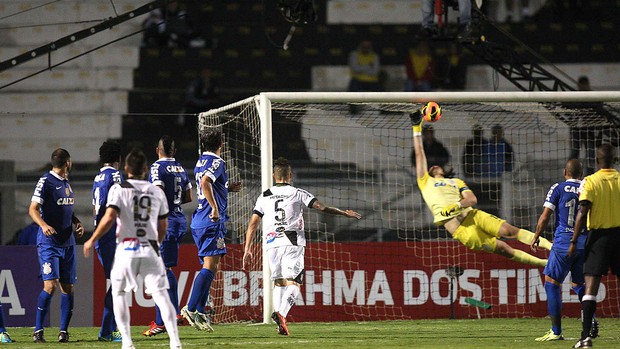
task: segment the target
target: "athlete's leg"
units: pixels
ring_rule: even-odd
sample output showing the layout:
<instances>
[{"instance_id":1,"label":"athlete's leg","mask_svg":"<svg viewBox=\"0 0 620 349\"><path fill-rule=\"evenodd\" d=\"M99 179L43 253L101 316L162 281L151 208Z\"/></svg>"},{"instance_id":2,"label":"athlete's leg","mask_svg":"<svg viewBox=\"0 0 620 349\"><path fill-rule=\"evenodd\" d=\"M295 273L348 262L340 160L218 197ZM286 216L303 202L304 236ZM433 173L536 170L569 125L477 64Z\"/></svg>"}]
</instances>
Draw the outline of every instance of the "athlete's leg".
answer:
<instances>
[{"instance_id":1,"label":"athlete's leg","mask_svg":"<svg viewBox=\"0 0 620 349\"><path fill-rule=\"evenodd\" d=\"M163 321L167 332L170 339L170 348L180 348L181 346L177 325L176 318L176 313L175 308L169 298L167 290L159 290L152 293L152 297L156 304L160 310Z\"/></svg>"},{"instance_id":2,"label":"athlete's leg","mask_svg":"<svg viewBox=\"0 0 620 349\"><path fill-rule=\"evenodd\" d=\"M492 252L498 254L517 262L539 266L545 266L547 261L546 259L542 259L538 258L520 250L514 249L504 241L498 240L496 244L495 250Z\"/></svg>"},{"instance_id":3,"label":"athlete's leg","mask_svg":"<svg viewBox=\"0 0 620 349\"><path fill-rule=\"evenodd\" d=\"M518 228L506 222L504 222L500 227L499 236L504 238L511 239L516 239L521 242L529 246L532 242L535 234L530 231L523 229ZM539 246L545 249L550 250L552 246L552 243L544 237L539 237Z\"/></svg>"}]
</instances>

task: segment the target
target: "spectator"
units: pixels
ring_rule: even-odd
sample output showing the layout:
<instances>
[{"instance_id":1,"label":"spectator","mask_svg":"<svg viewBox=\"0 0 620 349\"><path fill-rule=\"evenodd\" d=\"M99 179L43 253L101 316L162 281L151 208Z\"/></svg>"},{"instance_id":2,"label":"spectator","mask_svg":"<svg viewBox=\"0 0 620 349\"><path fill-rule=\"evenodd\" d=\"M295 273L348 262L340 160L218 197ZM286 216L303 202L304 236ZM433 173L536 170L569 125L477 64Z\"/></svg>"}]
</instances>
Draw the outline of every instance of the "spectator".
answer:
<instances>
[{"instance_id":1,"label":"spectator","mask_svg":"<svg viewBox=\"0 0 620 349\"><path fill-rule=\"evenodd\" d=\"M348 89L351 92L363 92L384 91L379 81L380 69L380 57L373 51L373 47L371 42L367 40L361 42L356 50L352 51L349 55L349 65L351 77Z\"/></svg>"},{"instance_id":2,"label":"spectator","mask_svg":"<svg viewBox=\"0 0 620 349\"><path fill-rule=\"evenodd\" d=\"M429 46L425 41L421 41L412 49L410 49L406 62L406 67L407 79L405 83L405 91L410 92L426 92L431 91L435 72L435 63L431 54Z\"/></svg>"},{"instance_id":3,"label":"spectator","mask_svg":"<svg viewBox=\"0 0 620 349\"><path fill-rule=\"evenodd\" d=\"M144 29L143 46L165 47L176 48L176 47L185 48L196 45L191 41L198 38L186 12L180 8L177 1L168 3L166 7L153 10L142 24Z\"/></svg>"},{"instance_id":4,"label":"spectator","mask_svg":"<svg viewBox=\"0 0 620 349\"><path fill-rule=\"evenodd\" d=\"M447 61L444 65L447 67L447 71L445 75L445 87L452 90L461 90L465 89L467 68L463 61L463 56L462 52L457 44L453 43L450 47L450 52L447 56Z\"/></svg>"},{"instance_id":5,"label":"spectator","mask_svg":"<svg viewBox=\"0 0 620 349\"><path fill-rule=\"evenodd\" d=\"M585 150L585 154L587 158L583 161L586 165L586 173L591 174L594 167L592 163L595 156L596 140L596 133L594 128L588 126L587 121L588 116L584 115L582 111L577 110L577 115L572 117L571 118L570 127L571 149L569 159L579 159L581 147L583 146ZM587 76L579 76L577 84L577 89L580 91L591 91L589 79ZM589 109L587 108L598 109L597 105L593 105L588 103L581 103L578 107L581 109Z\"/></svg>"},{"instance_id":6,"label":"spectator","mask_svg":"<svg viewBox=\"0 0 620 349\"><path fill-rule=\"evenodd\" d=\"M513 168L513 157L514 153L511 145L504 138L503 128L499 125L495 125L492 129L492 135L491 139L483 144L482 151L482 174L493 177L500 176L505 172L512 172Z\"/></svg>"},{"instance_id":7,"label":"spectator","mask_svg":"<svg viewBox=\"0 0 620 349\"><path fill-rule=\"evenodd\" d=\"M514 17L515 12L520 11L520 20L528 20L531 16L529 5L529 0L506 0L506 22L511 22L514 20L515 16Z\"/></svg>"},{"instance_id":8,"label":"spectator","mask_svg":"<svg viewBox=\"0 0 620 349\"><path fill-rule=\"evenodd\" d=\"M196 114L208 110L217 106L219 95L219 91L215 81L212 77L212 71L208 68L201 69L201 71L199 76L191 81L188 85L185 96L185 113Z\"/></svg>"},{"instance_id":9,"label":"spectator","mask_svg":"<svg viewBox=\"0 0 620 349\"><path fill-rule=\"evenodd\" d=\"M441 142L436 139L434 135L434 130L432 126L427 124L422 129L422 138L423 145L427 160L427 164L429 168L433 166L440 166L444 169L446 164L450 161L450 155L448 151ZM412 152L411 157L412 164L415 164L415 152Z\"/></svg>"},{"instance_id":10,"label":"spectator","mask_svg":"<svg viewBox=\"0 0 620 349\"><path fill-rule=\"evenodd\" d=\"M438 34L438 30L434 22L434 16L435 0L423 0L422 5L422 17L423 34L428 37L436 37ZM471 22L471 0L458 0L459 18L459 37L469 37L472 31Z\"/></svg>"},{"instance_id":11,"label":"spectator","mask_svg":"<svg viewBox=\"0 0 620 349\"><path fill-rule=\"evenodd\" d=\"M475 125L472 130L472 137L466 143L463 155L463 167L464 173L468 176L479 176L482 172L482 167L481 158L482 160L483 145L488 141L483 138L483 128L479 125Z\"/></svg>"}]
</instances>

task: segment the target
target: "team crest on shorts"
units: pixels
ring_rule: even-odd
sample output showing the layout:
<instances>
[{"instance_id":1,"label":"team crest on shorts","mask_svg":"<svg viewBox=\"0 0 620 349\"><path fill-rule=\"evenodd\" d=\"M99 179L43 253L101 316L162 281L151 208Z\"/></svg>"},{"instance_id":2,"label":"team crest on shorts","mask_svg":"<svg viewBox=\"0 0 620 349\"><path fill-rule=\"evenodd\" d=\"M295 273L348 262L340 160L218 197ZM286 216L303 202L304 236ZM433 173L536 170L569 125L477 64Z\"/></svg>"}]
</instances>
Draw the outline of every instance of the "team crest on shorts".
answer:
<instances>
[{"instance_id":1,"label":"team crest on shorts","mask_svg":"<svg viewBox=\"0 0 620 349\"><path fill-rule=\"evenodd\" d=\"M47 275L53 272L52 271L51 263L44 263L42 267L43 267L43 274Z\"/></svg>"},{"instance_id":2,"label":"team crest on shorts","mask_svg":"<svg viewBox=\"0 0 620 349\"><path fill-rule=\"evenodd\" d=\"M217 239L216 244L218 249L222 249L225 248L225 243L224 238L221 238L221 237Z\"/></svg>"}]
</instances>

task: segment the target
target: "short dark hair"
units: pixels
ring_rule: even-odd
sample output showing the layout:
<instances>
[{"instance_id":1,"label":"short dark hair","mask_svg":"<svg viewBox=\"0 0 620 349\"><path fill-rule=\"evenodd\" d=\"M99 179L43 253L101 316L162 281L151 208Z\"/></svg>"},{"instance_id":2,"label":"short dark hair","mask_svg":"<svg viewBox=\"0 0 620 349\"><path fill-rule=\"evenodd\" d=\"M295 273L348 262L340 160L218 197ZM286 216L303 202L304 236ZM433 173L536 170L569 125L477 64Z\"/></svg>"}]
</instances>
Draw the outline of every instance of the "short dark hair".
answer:
<instances>
[{"instance_id":1,"label":"short dark hair","mask_svg":"<svg viewBox=\"0 0 620 349\"><path fill-rule=\"evenodd\" d=\"M109 163L120 162L121 152L121 146L119 142L112 140L103 142L99 149L99 155L101 163Z\"/></svg>"},{"instance_id":2,"label":"short dark hair","mask_svg":"<svg viewBox=\"0 0 620 349\"><path fill-rule=\"evenodd\" d=\"M143 151L137 148L133 148L127 155L125 159L125 163L127 167L127 171L134 176L138 176L143 174L146 170L147 158Z\"/></svg>"},{"instance_id":3,"label":"short dark hair","mask_svg":"<svg viewBox=\"0 0 620 349\"><path fill-rule=\"evenodd\" d=\"M274 177L283 179L288 177L292 171L290 163L287 159L283 157L279 157L274 161L273 168Z\"/></svg>"},{"instance_id":4,"label":"short dark hair","mask_svg":"<svg viewBox=\"0 0 620 349\"><path fill-rule=\"evenodd\" d=\"M615 149L611 144L604 143L599 146L596 151L596 157L597 163L601 165L602 168L611 168L615 160Z\"/></svg>"},{"instance_id":5,"label":"short dark hair","mask_svg":"<svg viewBox=\"0 0 620 349\"><path fill-rule=\"evenodd\" d=\"M222 144L223 137L222 132L220 128L214 127L215 128L210 128L200 133L200 146L202 151L209 151L213 152L217 150Z\"/></svg>"},{"instance_id":6,"label":"short dark hair","mask_svg":"<svg viewBox=\"0 0 620 349\"><path fill-rule=\"evenodd\" d=\"M583 167L581 162L577 159L569 159L566 164L565 167L566 172L571 178L578 179L582 177L583 173Z\"/></svg>"},{"instance_id":7,"label":"short dark hair","mask_svg":"<svg viewBox=\"0 0 620 349\"><path fill-rule=\"evenodd\" d=\"M158 146L163 152L165 156L171 157L173 156L176 150L175 143L174 139L170 136L169 135L165 135L160 138Z\"/></svg>"},{"instance_id":8,"label":"short dark hair","mask_svg":"<svg viewBox=\"0 0 620 349\"><path fill-rule=\"evenodd\" d=\"M62 148L58 148L53 151L53 152L51 156L51 163L54 168L60 168L71 158L69 152L66 150Z\"/></svg>"}]
</instances>

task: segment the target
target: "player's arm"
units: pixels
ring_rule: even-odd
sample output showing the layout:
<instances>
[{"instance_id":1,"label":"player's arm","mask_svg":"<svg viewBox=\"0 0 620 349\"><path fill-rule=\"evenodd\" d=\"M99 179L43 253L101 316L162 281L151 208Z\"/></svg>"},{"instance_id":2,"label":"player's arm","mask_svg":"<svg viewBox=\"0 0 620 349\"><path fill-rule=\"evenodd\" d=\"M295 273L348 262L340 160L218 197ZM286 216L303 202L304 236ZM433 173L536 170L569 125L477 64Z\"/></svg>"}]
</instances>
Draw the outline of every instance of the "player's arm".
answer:
<instances>
[{"instance_id":1,"label":"player's arm","mask_svg":"<svg viewBox=\"0 0 620 349\"><path fill-rule=\"evenodd\" d=\"M165 216L159 216L158 219L157 229L158 235L158 240L159 244L161 244L165 238L167 231L168 222L167 215L163 215Z\"/></svg>"},{"instance_id":2,"label":"player's arm","mask_svg":"<svg viewBox=\"0 0 620 349\"><path fill-rule=\"evenodd\" d=\"M41 205L37 201L32 201L29 207L29 215L35 223L41 227L43 233L47 236L51 235L56 234L55 229L46 223L41 215L40 210Z\"/></svg>"},{"instance_id":3,"label":"player's arm","mask_svg":"<svg viewBox=\"0 0 620 349\"><path fill-rule=\"evenodd\" d=\"M190 188L182 192L181 204L183 204L188 203L193 201L192 192L191 188Z\"/></svg>"},{"instance_id":4,"label":"player's arm","mask_svg":"<svg viewBox=\"0 0 620 349\"><path fill-rule=\"evenodd\" d=\"M536 228L533 239L530 246L533 251L537 251L539 242L539 238L542 233L546 228L550 219L550 218L554 211L548 207L544 207L542 212L538 220Z\"/></svg>"},{"instance_id":5,"label":"player's arm","mask_svg":"<svg viewBox=\"0 0 620 349\"><path fill-rule=\"evenodd\" d=\"M118 215L118 208L110 206L106 210L103 216L92 235L84 244L83 248L83 252L85 257L89 257L92 248L95 242L105 235L110 229L115 221Z\"/></svg>"},{"instance_id":6,"label":"player's arm","mask_svg":"<svg viewBox=\"0 0 620 349\"><path fill-rule=\"evenodd\" d=\"M250 250L252 242L254 239L257 230L261 220L261 215L260 217L257 213L253 213L249 220L248 227L246 230L246 233L244 245L244 253L242 263L243 268L245 269L246 264L250 262L253 256Z\"/></svg>"},{"instance_id":7,"label":"player's arm","mask_svg":"<svg viewBox=\"0 0 620 349\"><path fill-rule=\"evenodd\" d=\"M355 211L347 209L348 210L342 210L336 207L330 206L326 206L319 201L315 200L311 205L311 207L325 213L336 215L340 215L345 216L351 218L361 219L361 215Z\"/></svg>"},{"instance_id":8,"label":"player's arm","mask_svg":"<svg viewBox=\"0 0 620 349\"><path fill-rule=\"evenodd\" d=\"M426 157L423 146L422 139L422 126L422 117L421 112L418 110L410 114L411 123L412 125L414 145L415 160L416 174L417 178L422 178L426 174L428 166Z\"/></svg>"},{"instance_id":9,"label":"player's arm","mask_svg":"<svg viewBox=\"0 0 620 349\"><path fill-rule=\"evenodd\" d=\"M583 200L579 202L579 208L576 216L573 235L570 241L570 245L568 251L568 256L572 255L575 250L579 235L583 231L586 226L586 222L588 213L591 208L592 204L589 200Z\"/></svg>"},{"instance_id":10,"label":"player's arm","mask_svg":"<svg viewBox=\"0 0 620 349\"><path fill-rule=\"evenodd\" d=\"M213 181L208 175L203 175L200 182L201 189L203 194L205 198L209 204L212 210L210 216L211 220L214 222L219 220L219 208L215 199L213 189Z\"/></svg>"}]
</instances>

